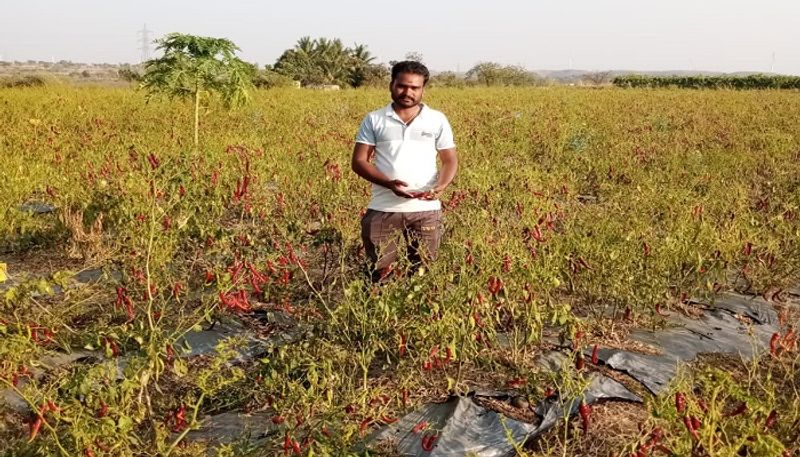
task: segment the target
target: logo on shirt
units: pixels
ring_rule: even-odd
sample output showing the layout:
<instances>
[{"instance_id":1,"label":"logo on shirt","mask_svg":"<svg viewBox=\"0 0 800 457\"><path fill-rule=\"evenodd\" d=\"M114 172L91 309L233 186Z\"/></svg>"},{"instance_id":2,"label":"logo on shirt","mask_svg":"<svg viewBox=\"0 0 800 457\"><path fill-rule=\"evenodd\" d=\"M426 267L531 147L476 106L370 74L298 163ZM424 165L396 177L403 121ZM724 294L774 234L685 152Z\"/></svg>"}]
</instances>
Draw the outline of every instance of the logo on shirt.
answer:
<instances>
[{"instance_id":1,"label":"logo on shirt","mask_svg":"<svg viewBox=\"0 0 800 457\"><path fill-rule=\"evenodd\" d=\"M435 133L425 131L421 132L421 134L422 137L432 138L436 135L433 134Z\"/></svg>"}]
</instances>

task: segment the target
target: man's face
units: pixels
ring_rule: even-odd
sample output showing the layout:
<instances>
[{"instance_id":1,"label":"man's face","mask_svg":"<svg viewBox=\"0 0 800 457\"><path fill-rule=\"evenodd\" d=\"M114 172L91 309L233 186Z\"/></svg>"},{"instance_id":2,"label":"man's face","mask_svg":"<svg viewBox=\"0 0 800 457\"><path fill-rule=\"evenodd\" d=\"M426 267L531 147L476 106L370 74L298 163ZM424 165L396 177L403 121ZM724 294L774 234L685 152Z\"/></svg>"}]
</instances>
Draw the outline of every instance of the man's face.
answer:
<instances>
[{"instance_id":1,"label":"man's face","mask_svg":"<svg viewBox=\"0 0 800 457\"><path fill-rule=\"evenodd\" d=\"M390 90L392 99L397 106L404 108L411 108L417 105L421 102L424 92L424 76L411 73L400 73L390 85Z\"/></svg>"}]
</instances>

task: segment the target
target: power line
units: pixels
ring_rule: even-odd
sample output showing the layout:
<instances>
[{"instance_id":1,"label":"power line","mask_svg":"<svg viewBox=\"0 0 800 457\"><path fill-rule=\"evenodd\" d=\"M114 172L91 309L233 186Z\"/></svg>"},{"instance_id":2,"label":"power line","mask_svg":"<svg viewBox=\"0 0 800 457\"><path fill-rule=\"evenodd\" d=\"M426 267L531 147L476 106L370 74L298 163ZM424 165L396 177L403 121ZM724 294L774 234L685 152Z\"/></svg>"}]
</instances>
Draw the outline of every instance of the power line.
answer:
<instances>
[{"instance_id":1,"label":"power line","mask_svg":"<svg viewBox=\"0 0 800 457\"><path fill-rule=\"evenodd\" d=\"M150 59L150 34L152 31L147 29L146 24L145 24L142 29L136 33L141 36L140 39L140 45L139 49L141 53L141 57L140 58L142 63Z\"/></svg>"}]
</instances>

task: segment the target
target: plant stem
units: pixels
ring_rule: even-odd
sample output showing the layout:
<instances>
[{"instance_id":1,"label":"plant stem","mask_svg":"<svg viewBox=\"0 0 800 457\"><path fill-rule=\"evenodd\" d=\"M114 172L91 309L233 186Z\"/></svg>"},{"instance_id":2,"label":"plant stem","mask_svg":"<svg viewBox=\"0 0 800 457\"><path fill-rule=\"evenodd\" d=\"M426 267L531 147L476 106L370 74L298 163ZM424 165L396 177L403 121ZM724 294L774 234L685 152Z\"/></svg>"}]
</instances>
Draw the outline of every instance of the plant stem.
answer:
<instances>
[{"instance_id":1,"label":"plant stem","mask_svg":"<svg viewBox=\"0 0 800 457\"><path fill-rule=\"evenodd\" d=\"M148 238L148 242L145 263L146 286L147 308L147 317L150 331L151 342L155 332L155 324L152 316L153 298L151 291L152 278L150 268L150 263L152 255L155 236L157 200L157 188L155 182L155 177L151 177L151 191L152 195L150 213L150 224Z\"/></svg>"},{"instance_id":2,"label":"plant stem","mask_svg":"<svg viewBox=\"0 0 800 457\"><path fill-rule=\"evenodd\" d=\"M195 404L193 410L193 414L191 422L181 433L175 440L168 449L165 454L165 457L168 457L171 453L177 446L185 437L196 423L197 418L199 411L199 409L204 399L205 394L203 391L200 395L198 400Z\"/></svg>"},{"instance_id":3,"label":"plant stem","mask_svg":"<svg viewBox=\"0 0 800 457\"><path fill-rule=\"evenodd\" d=\"M195 91L194 96L195 101L194 114L194 142L195 150L199 149L198 148L199 142L199 120L200 98L200 94L199 83L196 83Z\"/></svg>"},{"instance_id":4,"label":"plant stem","mask_svg":"<svg viewBox=\"0 0 800 457\"><path fill-rule=\"evenodd\" d=\"M31 409L36 415L38 417L42 419L42 424L51 434L57 447L62 455L66 456L70 455L60 442L58 434L53 426L45 419L43 414L39 411L35 402L27 396L10 381L0 377L0 380L9 387L12 391L26 402Z\"/></svg>"}]
</instances>

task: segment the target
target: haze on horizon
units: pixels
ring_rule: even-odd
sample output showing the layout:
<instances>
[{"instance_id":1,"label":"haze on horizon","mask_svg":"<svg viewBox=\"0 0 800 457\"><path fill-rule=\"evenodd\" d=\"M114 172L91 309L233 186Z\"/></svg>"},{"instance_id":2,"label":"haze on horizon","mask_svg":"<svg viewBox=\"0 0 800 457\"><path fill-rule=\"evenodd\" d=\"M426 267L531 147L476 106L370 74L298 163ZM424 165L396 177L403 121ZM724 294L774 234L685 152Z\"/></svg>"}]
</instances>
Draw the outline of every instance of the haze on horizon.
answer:
<instances>
[{"instance_id":1,"label":"haze on horizon","mask_svg":"<svg viewBox=\"0 0 800 457\"><path fill-rule=\"evenodd\" d=\"M789 0L766 0L758 4L743 0L676 0L665 2L624 0L566 1L544 0L498 0L490 3L471 0L451 0L365 3L354 1L259 2L254 0L233 0L227 3L207 0L118 1L82 0L35 0L28 2L10 2L3 6L0 18L0 60L67 60L90 63L134 63L140 61L140 29L146 24L152 39L174 32L230 38L242 49L241 58L261 65L273 62L302 36L340 38L346 45L365 44L381 63L402 58L408 51L420 52L431 69L465 71L482 60L523 66L534 71L560 69L657 71L661 70L752 71L800 75L800 2Z\"/></svg>"}]
</instances>

